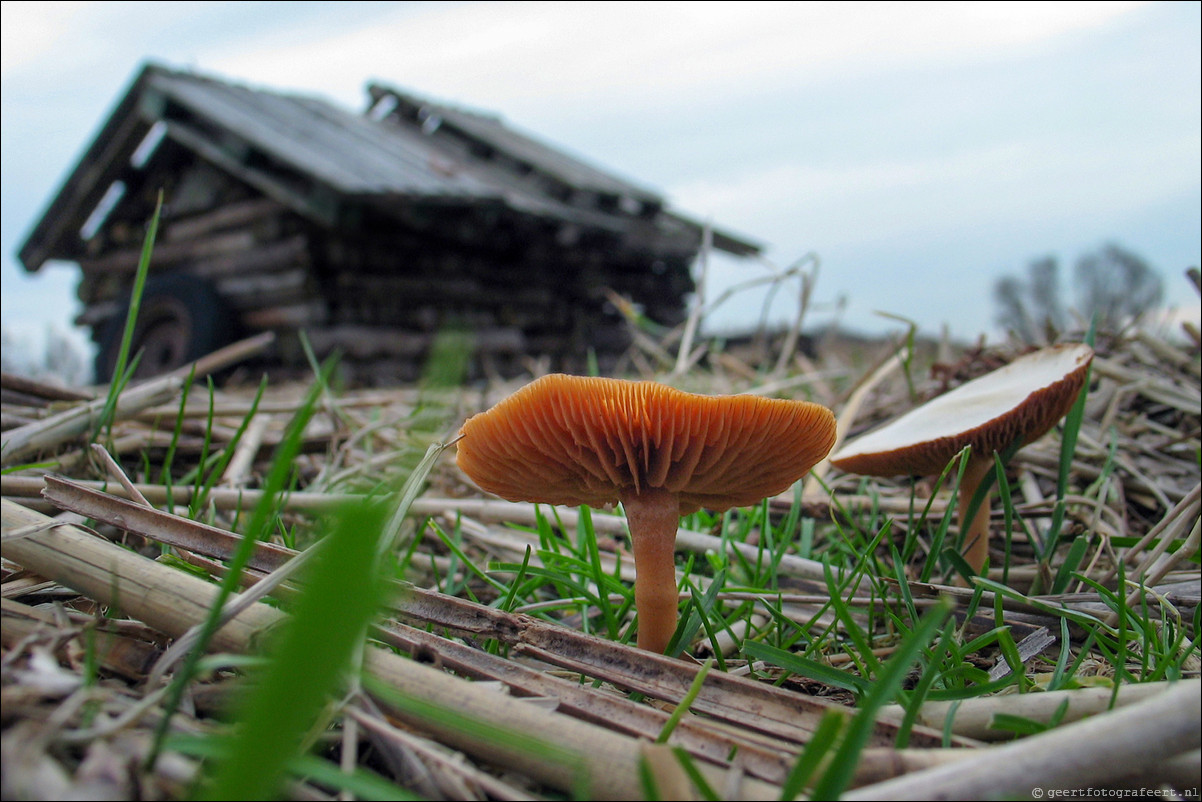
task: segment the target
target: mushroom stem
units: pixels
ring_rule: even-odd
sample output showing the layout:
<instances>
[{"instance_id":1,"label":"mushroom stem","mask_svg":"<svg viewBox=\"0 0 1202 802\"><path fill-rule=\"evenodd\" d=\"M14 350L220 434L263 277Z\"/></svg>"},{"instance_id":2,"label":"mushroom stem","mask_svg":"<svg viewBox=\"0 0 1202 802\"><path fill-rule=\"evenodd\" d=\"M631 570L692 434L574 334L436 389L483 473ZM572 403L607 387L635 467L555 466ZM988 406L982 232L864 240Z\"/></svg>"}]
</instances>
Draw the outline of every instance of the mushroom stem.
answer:
<instances>
[{"instance_id":1,"label":"mushroom stem","mask_svg":"<svg viewBox=\"0 0 1202 802\"><path fill-rule=\"evenodd\" d=\"M981 458L970 458L961 481L958 500L958 515L963 538L963 556L975 573L979 574L985 565L988 554L990 531L989 527L992 490L987 491L971 520L966 519L973 498L983 479L994 466L993 457Z\"/></svg>"},{"instance_id":2,"label":"mushroom stem","mask_svg":"<svg viewBox=\"0 0 1202 802\"><path fill-rule=\"evenodd\" d=\"M621 497L631 535L636 571L635 598L638 621L637 644L639 648L663 654L675 631L678 608L678 595L674 561L675 543L680 514L679 500L675 493L656 488L645 488L639 493L624 493Z\"/></svg>"}]
</instances>

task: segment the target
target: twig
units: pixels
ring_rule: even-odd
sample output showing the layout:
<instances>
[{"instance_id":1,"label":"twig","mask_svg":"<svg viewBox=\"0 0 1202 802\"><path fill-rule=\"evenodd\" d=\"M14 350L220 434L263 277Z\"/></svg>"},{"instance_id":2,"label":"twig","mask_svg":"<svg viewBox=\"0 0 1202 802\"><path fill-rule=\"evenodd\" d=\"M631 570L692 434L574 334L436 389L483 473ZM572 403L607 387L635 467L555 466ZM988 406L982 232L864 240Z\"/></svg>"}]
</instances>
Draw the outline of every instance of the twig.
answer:
<instances>
[{"instance_id":1,"label":"twig","mask_svg":"<svg viewBox=\"0 0 1202 802\"><path fill-rule=\"evenodd\" d=\"M199 378L221 370L266 350L276 339L273 331L266 331L226 346L177 369L164 377L173 377L182 381L192 374Z\"/></svg>"},{"instance_id":2,"label":"twig","mask_svg":"<svg viewBox=\"0 0 1202 802\"><path fill-rule=\"evenodd\" d=\"M1105 713L1009 744L985 750L956 763L857 789L842 795L844 800L908 800L931 799L935 790L941 799L971 799L1028 797L1036 789L1045 794L1051 790L1082 789L1115 779L1176 755L1199 748L1202 732L1198 725L1198 711L1202 701L1202 681L1182 680L1169 690L1131 706Z\"/></svg>"},{"instance_id":3,"label":"twig","mask_svg":"<svg viewBox=\"0 0 1202 802\"><path fill-rule=\"evenodd\" d=\"M859 410L868 394L889 375L904 364L900 351L896 351L857 386L850 396L837 418L836 429L836 440L831 450L831 454L836 451L858 414ZM830 468L829 459L824 458L820 463L812 468L804 486L803 498L809 498L821 495L820 486L822 480Z\"/></svg>"},{"instance_id":4,"label":"twig","mask_svg":"<svg viewBox=\"0 0 1202 802\"><path fill-rule=\"evenodd\" d=\"M790 362L796 349L805 317L808 310L820 263L818 255L812 252L806 254L786 272L797 274L800 278L800 287L796 314L783 342L777 361L772 373L777 376L781 375ZM812 263L814 269L810 272L806 272L801 268L808 263Z\"/></svg>"},{"instance_id":5,"label":"twig","mask_svg":"<svg viewBox=\"0 0 1202 802\"><path fill-rule=\"evenodd\" d=\"M712 227L707 223L703 228L701 245L699 253L699 278L696 286L693 307L686 322L679 346L673 375L679 377L686 373L692 362L692 344L700 323L703 312L705 292L708 281L709 257L712 247Z\"/></svg>"},{"instance_id":6,"label":"twig","mask_svg":"<svg viewBox=\"0 0 1202 802\"><path fill-rule=\"evenodd\" d=\"M135 502L144 507L152 506L146 499L104 447L99 444L93 443L90 450L99 458L109 474L116 479Z\"/></svg>"},{"instance_id":7,"label":"twig","mask_svg":"<svg viewBox=\"0 0 1202 802\"><path fill-rule=\"evenodd\" d=\"M1063 725L1118 708L1137 703L1163 693L1172 686L1168 681L1121 685L1117 688L1089 687L1085 688L970 698L954 701L926 701L920 707L916 721L941 729L948 727L957 734L985 741L1012 740L1014 732L992 726L996 715L1001 714L1016 716L1040 723L1050 724L1056 716ZM880 715L901 720L906 711L899 704L883 707ZM1061 705L1068 703L1062 712Z\"/></svg>"},{"instance_id":8,"label":"twig","mask_svg":"<svg viewBox=\"0 0 1202 802\"><path fill-rule=\"evenodd\" d=\"M30 454L49 449L86 432L96 424L106 403L106 399L97 399L37 422L19 427L6 433L3 442L3 464L9 465ZM118 419L128 417L145 408L163 403L178 394L183 380L171 376L167 376L127 390L119 398L115 415Z\"/></svg>"}]
</instances>

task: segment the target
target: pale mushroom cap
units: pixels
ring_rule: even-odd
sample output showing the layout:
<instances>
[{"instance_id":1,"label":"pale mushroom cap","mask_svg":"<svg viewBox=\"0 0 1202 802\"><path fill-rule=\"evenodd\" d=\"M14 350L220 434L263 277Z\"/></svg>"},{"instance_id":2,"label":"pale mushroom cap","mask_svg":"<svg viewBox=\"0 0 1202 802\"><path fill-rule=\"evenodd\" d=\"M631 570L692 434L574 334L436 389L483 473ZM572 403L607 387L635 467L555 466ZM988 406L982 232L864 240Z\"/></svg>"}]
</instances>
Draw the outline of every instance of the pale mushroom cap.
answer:
<instances>
[{"instance_id":1,"label":"pale mushroom cap","mask_svg":"<svg viewBox=\"0 0 1202 802\"><path fill-rule=\"evenodd\" d=\"M1083 385L1094 351L1084 344L1052 346L1021 357L1003 367L966 383L843 445L830 458L831 463L844 471L869 475L934 475L940 473L951 458L969 444L975 457L990 457L995 450L1000 452L1017 442L1022 446L1042 436L1071 408Z\"/></svg>"},{"instance_id":2,"label":"pale mushroom cap","mask_svg":"<svg viewBox=\"0 0 1202 802\"><path fill-rule=\"evenodd\" d=\"M664 489L679 496L682 515L704 507L717 511L750 504L785 490L828 453L835 439L835 419L829 409L817 404L744 395L704 396L685 392L657 383L551 374L534 381L489 410L469 418L462 427L456 462L481 488L509 500L554 504L603 506L617 502L621 496L649 488Z\"/></svg>"}]
</instances>

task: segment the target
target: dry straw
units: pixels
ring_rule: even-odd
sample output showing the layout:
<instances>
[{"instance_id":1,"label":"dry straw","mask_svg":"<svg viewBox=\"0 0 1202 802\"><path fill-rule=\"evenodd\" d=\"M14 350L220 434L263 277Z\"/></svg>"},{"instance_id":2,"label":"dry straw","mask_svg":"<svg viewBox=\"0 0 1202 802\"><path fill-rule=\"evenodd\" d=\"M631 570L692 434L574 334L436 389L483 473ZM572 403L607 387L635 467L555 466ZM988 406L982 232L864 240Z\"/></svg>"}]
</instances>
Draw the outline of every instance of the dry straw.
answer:
<instances>
[{"instance_id":1,"label":"dry straw","mask_svg":"<svg viewBox=\"0 0 1202 802\"><path fill-rule=\"evenodd\" d=\"M550 793L605 798L772 798L816 787L843 787L847 798L1022 796L1035 788L1197 787L1198 697L1199 347L1136 331L1099 337L1078 443L1064 463L1057 430L1014 455L989 524L994 533L989 572L972 587L956 587L944 553L954 541L954 484L852 476L821 462L808 480L752 508L680 520L674 573L686 653L715 661L692 696L701 665L631 647L633 565L621 515L497 500L476 493L447 455L434 464L406 519L395 522L397 580L363 654L364 685L328 702L326 724L310 733L316 757L339 726L370 744L370 760L304 763L284 793L289 797L390 796L409 790L430 798L541 798ZM143 768L173 666L168 649L208 614L217 578L232 555L304 387L272 387L261 400L233 386L212 394L180 375L125 390L108 436L94 432L98 403L5 375L3 477L4 797L186 796L220 725L221 699L239 690L244 661L269 642L303 587L288 571L318 541L331 510L394 492L430 446L519 386L517 381L452 392L419 387L328 392L305 432L289 491L275 501L270 538L256 545L241 584L247 591L210 642L203 673L171 720L172 744L153 768ZM702 341L696 327L658 340L641 331L623 367L632 378L668 378L690 391L755 393L817 402L836 412L839 438L848 438L1015 358L1022 349L915 342L865 343L832 332L803 354L796 331L743 343ZM949 598L953 612L879 711L851 768L832 765L839 738L906 642L906 628ZM256 340L209 360L203 371L233 364L263 344ZM806 263L786 276L812 290ZM1057 546L1042 539L1057 526Z\"/></svg>"}]
</instances>

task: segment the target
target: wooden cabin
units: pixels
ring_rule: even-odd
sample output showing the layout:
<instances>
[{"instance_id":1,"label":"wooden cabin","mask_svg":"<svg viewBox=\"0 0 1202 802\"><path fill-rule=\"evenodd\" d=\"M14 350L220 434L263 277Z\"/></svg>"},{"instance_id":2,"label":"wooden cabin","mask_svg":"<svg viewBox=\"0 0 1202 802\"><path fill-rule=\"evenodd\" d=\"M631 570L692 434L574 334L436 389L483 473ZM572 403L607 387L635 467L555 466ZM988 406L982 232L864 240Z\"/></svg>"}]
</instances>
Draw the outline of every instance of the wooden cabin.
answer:
<instances>
[{"instance_id":1,"label":"wooden cabin","mask_svg":"<svg viewBox=\"0 0 1202 802\"><path fill-rule=\"evenodd\" d=\"M361 115L313 97L269 91L152 64L140 71L24 242L18 257L27 270L36 271L49 260L73 261L81 268L79 324L89 327L98 346L97 380L107 381L115 361L144 237L161 191L164 205L136 333L144 376L171 369L243 336L271 329L278 336L266 363L282 372L303 367L302 330L319 356L337 350L354 380L372 383L408 381L419 375L434 335L450 327L471 331L473 372L519 373L529 356L544 356L554 370L581 371L592 354L604 371L630 344L628 324L611 300L621 296L658 324L673 325L683 320L687 296L695 289L690 270L702 242L702 226L666 208L662 197L517 131L495 116L451 107L385 86L370 85L366 109ZM715 230L713 247L740 256L759 252L755 244Z\"/></svg>"}]
</instances>

